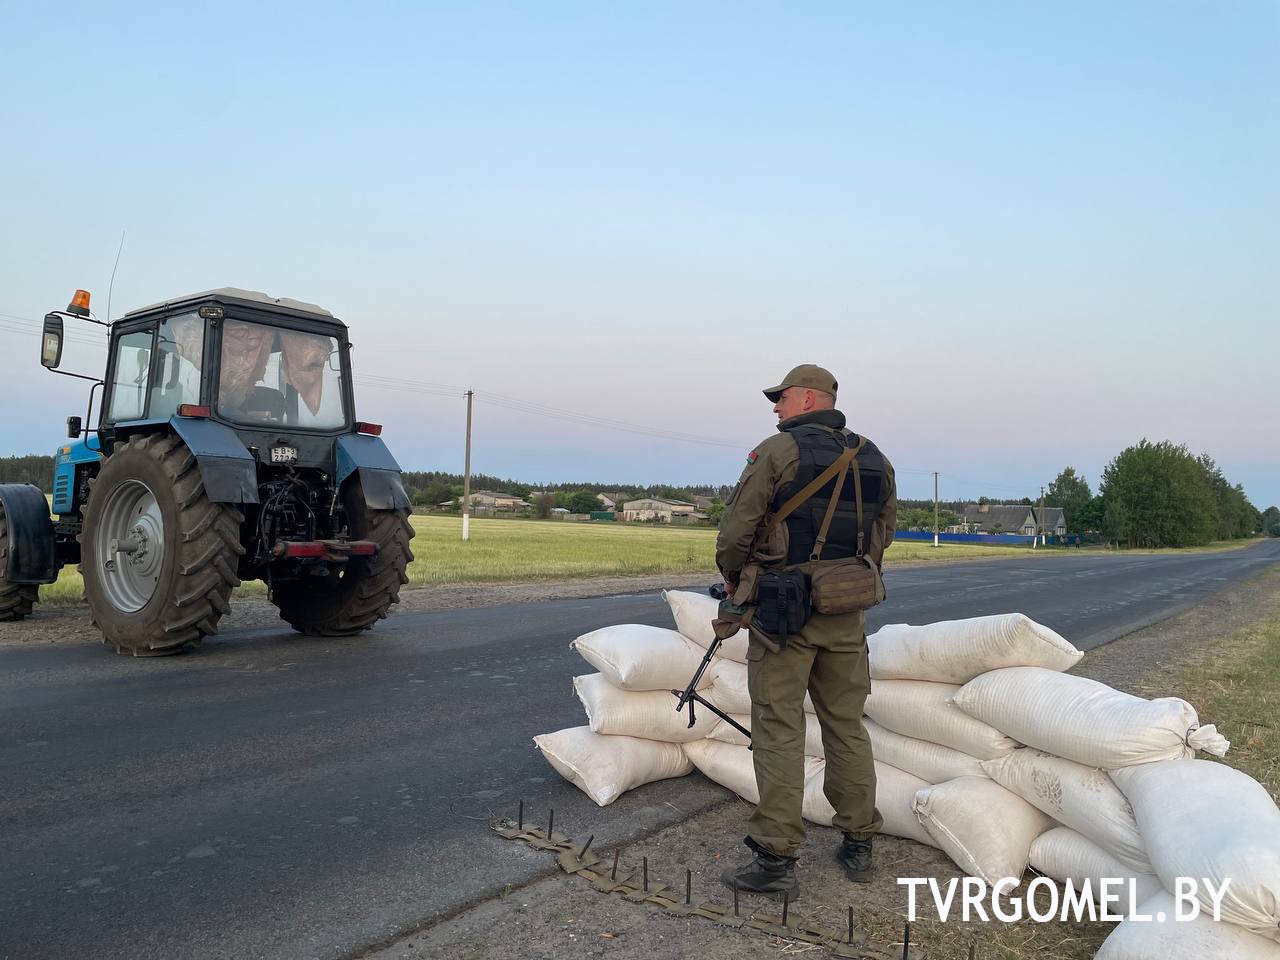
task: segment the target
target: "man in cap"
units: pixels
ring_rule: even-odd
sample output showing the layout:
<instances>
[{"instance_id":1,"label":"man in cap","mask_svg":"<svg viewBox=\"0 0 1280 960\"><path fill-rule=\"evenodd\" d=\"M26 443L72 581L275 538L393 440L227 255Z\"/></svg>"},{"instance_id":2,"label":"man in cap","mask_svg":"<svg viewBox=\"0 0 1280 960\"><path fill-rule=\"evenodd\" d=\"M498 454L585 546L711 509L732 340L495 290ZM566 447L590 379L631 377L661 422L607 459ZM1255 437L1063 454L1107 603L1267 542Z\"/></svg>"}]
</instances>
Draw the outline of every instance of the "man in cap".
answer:
<instances>
[{"instance_id":1,"label":"man in cap","mask_svg":"<svg viewBox=\"0 0 1280 960\"><path fill-rule=\"evenodd\" d=\"M810 613L802 628L769 647L753 629L748 654L754 768L760 797L744 842L756 856L749 864L723 872L722 881L743 890L794 900L800 895L794 867L805 835L801 814L804 785L805 693L809 693L821 730L826 762L824 792L836 812L832 824L845 833L836 857L852 881L867 882L871 874L871 837L883 823L875 805L876 786L871 747L861 717L870 682L863 609L837 614ZM816 569L809 561L861 557L871 560L879 597L884 595L878 569L895 530L896 494L893 468L873 443L845 428L846 418L835 406L838 383L828 370L807 363L792 369L780 383L763 391L778 418L777 431L748 454L747 463L722 516L717 541L717 563L734 603L751 605L761 570ZM826 468L843 473L852 449L858 481L847 475L815 486Z\"/></svg>"}]
</instances>

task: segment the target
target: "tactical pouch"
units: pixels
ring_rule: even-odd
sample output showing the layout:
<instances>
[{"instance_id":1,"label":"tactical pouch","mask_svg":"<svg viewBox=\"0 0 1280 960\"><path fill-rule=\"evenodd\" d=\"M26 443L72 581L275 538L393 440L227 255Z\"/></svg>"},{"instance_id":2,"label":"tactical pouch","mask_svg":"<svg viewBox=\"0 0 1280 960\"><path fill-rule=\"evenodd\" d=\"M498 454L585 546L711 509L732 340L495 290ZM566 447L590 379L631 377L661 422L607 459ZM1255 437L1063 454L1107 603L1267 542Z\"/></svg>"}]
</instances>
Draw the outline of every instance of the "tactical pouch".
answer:
<instances>
[{"instance_id":1,"label":"tactical pouch","mask_svg":"<svg viewBox=\"0 0 1280 960\"><path fill-rule=\"evenodd\" d=\"M810 614L810 598L807 577L800 570L768 570L761 574L757 583L753 622L756 627L776 641L780 647L785 646L787 637L800 631L808 621Z\"/></svg>"},{"instance_id":2,"label":"tactical pouch","mask_svg":"<svg viewBox=\"0 0 1280 960\"><path fill-rule=\"evenodd\" d=\"M885 597L885 589L879 569L869 557L861 556L841 560L823 561L809 565L812 608L822 614L842 614L865 610L881 602Z\"/></svg>"}]
</instances>

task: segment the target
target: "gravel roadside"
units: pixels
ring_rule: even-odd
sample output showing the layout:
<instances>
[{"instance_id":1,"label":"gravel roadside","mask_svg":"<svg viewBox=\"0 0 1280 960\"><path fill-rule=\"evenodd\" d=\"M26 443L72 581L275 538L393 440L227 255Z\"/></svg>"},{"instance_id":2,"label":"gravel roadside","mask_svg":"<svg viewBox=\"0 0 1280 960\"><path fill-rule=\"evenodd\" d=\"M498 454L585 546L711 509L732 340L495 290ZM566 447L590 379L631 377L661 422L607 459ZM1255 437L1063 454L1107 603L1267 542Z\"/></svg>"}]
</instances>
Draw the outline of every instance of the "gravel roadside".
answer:
<instances>
[{"instance_id":1,"label":"gravel roadside","mask_svg":"<svg viewBox=\"0 0 1280 960\"><path fill-rule=\"evenodd\" d=\"M467 910L447 920L362 955L367 960L421 960L444 957L472 960L516 960L609 957L613 960L667 960L695 956L703 960L750 960L804 953L827 957L823 949L762 933L732 929L597 893L584 881L560 873L547 854L548 877ZM1280 615L1280 568L1216 594L1175 617L1143 629L1086 654L1073 672L1143 696L1186 695L1180 687L1183 669L1214 656L1214 642L1264 618ZM899 954L906 908L906 890L895 883L897 877L936 877L942 882L961 875L943 853L894 836L877 838L875 877L870 885L850 885L831 859L839 832L809 825L809 838L801 852L803 899L789 910L793 922L811 922L843 931L849 906L854 908L858 935ZM717 877L723 866L748 859L741 841L750 805L726 793L725 804L621 849L624 874L648 856L652 878L683 892L686 868L692 870L694 900L731 901ZM923 943L929 959L964 958L976 939L978 957L1074 958L1091 956L1110 929L1102 924L1030 924L993 930L980 923L943 925L922 920L913 928L913 943ZM777 906L744 897L743 910L764 908L776 916ZM1002 950L981 945L999 934ZM476 841L507 843L485 832ZM556 822L561 831L573 836L573 824ZM618 802L619 815L625 815L626 797ZM613 850L597 851L608 863Z\"/></svg>"},{"instance_id":2,"label":"gravel roadside","mask_svg":"<svg viewBox=\"0 0 1280 960\"><path fill-rule=\"evenodd\" d=\"M433 611L650 592L665 588L705 590L713 574L700 573L693 575L663 575L636 577L608 577L557 581L487 584L462 584L442 586L424 586L402 591L399 604L393 607L390 616L405 612ZM86 604L37 605L34 615L23 621L0 623L0 645L11 645L80 642L100 643L101 637L91 626ZM230 613L223 618L219 626L220 632L282 624L277 609L264 597L246 597L233 599Z\"/></svg>"}]
</instances>

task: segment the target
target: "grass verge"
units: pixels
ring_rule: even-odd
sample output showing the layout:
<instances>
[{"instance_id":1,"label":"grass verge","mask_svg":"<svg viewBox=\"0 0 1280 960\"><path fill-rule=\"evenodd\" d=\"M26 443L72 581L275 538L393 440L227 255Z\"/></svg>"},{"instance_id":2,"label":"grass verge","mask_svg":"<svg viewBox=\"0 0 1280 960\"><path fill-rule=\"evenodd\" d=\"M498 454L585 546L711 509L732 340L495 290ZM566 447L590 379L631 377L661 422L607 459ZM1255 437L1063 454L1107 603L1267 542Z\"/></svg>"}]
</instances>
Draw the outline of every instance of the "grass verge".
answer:
<instances>
[{"instance_id":1,"label":"grass verge","mask_svg":"<svg viewBox=\"0 0 1280 960\"><path fill-rule=\"evenodd\" d=\"M1280 737L1276 734L1280 721L1280 617L1272 617L1241 630L1216 645L1213 659L1188 668L1185 673L1186 685L1202 716L1212 719L1219 731L1231 741L1232 747L1224 761L1249 774L1265 786L1273 797L1280 802Z\"/></svg>"}]
</instances>

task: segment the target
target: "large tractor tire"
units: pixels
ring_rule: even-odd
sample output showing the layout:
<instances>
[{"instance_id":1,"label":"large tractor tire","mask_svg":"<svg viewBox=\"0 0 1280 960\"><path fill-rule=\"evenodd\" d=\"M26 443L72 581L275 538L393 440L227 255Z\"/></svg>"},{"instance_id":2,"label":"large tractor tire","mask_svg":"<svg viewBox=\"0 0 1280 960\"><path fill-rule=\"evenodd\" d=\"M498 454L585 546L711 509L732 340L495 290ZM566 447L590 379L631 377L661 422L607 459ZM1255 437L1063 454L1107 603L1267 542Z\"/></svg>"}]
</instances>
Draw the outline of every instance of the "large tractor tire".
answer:
<instances>
[{"instance_id":1,"label":"large tractor tire","mask_svg":"<svg viewBox=\"0 0 1280 960\"><path fill-rule=\"evenodd\" d=\"M9 544L8 527L4 512L3 506L0 506L0 622L20 620L29 615L38 599L38 585L9 583L5 578L5 573L8 569L9 557Z\"/></svg>"},{"instance_id":2,"label":"large tractor tire","mask_svg":"<svg viewBox=\"0 0 1280 960\"><path fill-rule=\"evenodd\" d=\"M232 506L209 501L196 460L180 438L167 432L134 437L116 446L91 484L81 539L82 555L81 570L92 620L116 651L137 656L169 655L197 645L204 636L215 633L219 619L229 611L230 593L240 582L236 574L238 557L245 552L240 540L241 512Z\"/></svg>"},{"instance_id":3,"label":"large tractor tire","mask_svg":"<svg viewBox=\"0 0 1280 960\"><path fill-rule=\"evenodd\" d=\"M379 548L376 556L370 559L352 558L338 573L325 577L280 582L274 586L271 598L284 620L301 633L313 636L349 636L370 628L380 619L385 618L391 606L398 602L400 587L408 581L406 570L413 557L410 546L414 531L408 519L409 509L379 510L368 508L357 482L347 486L345 500L352 539L373 540Z\"/></svg>"}]
</instances>

